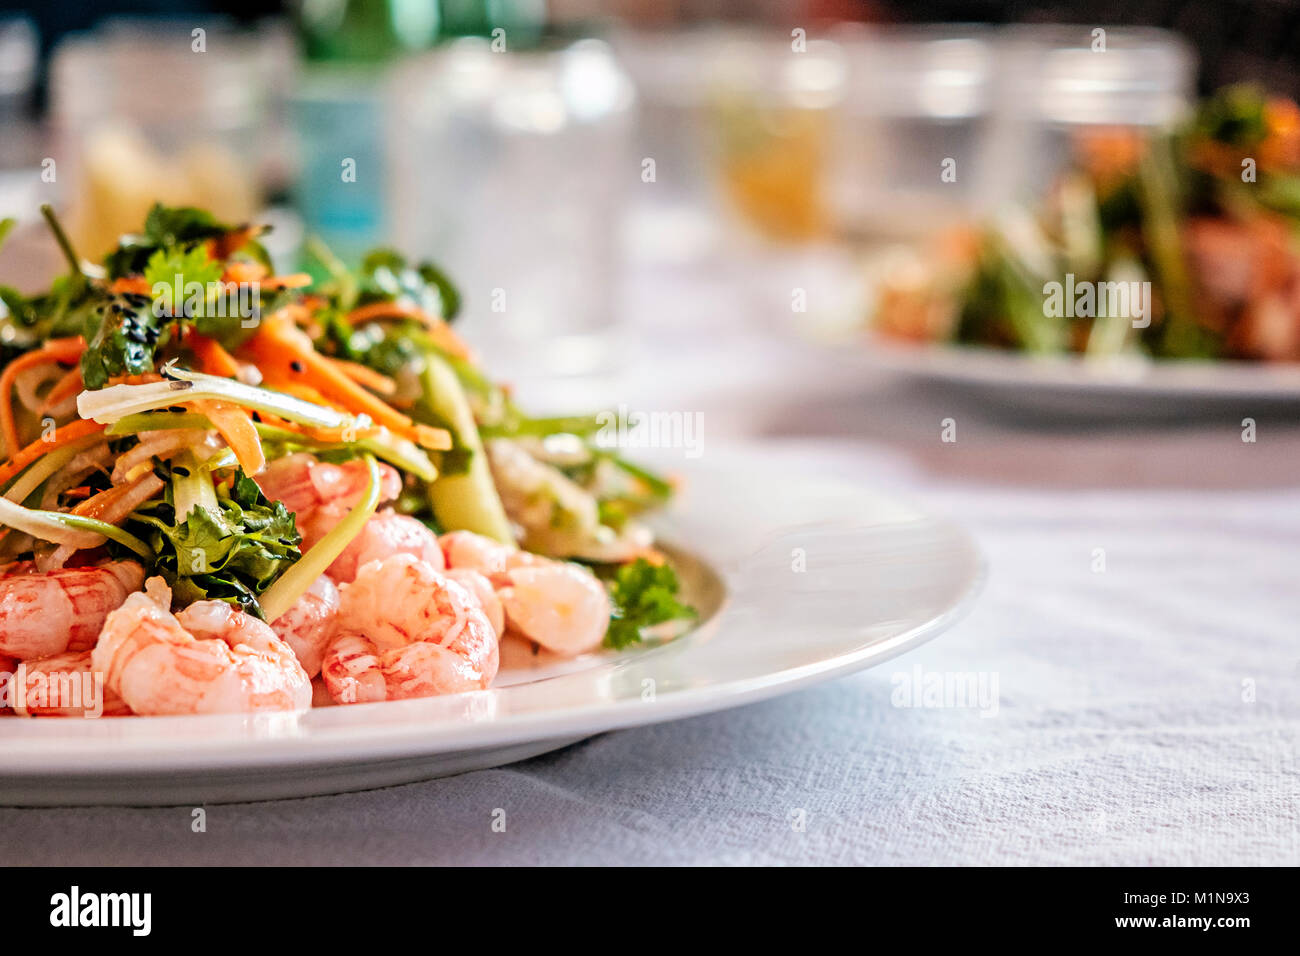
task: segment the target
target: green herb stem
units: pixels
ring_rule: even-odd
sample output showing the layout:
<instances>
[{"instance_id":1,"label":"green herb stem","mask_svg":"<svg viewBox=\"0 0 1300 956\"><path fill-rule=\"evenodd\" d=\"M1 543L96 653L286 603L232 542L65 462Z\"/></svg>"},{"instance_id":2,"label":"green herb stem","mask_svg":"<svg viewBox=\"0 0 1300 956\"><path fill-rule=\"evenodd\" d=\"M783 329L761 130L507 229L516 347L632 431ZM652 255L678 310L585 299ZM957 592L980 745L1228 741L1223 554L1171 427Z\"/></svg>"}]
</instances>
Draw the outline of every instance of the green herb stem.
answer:
<instances>
[{"instance_id":1,"label":"green herb stem","mask_svg":"<svg viewBox=\"0 0 1300 956\"><path fill-rule=\"evenodd\" d=\"M80 282L84 284L86 280L81 261L77 255L66 233L59 222L51 205L47 203L41 205L40 210L65 257L68 261L75 276L79 277Z\"/></svg>"},{"instance_id":2,"label":"green herb stem","mask_svg":"<svg viewBox=\"0 0 1300 956\"><path fill-rule=\"evenodd\" d=\"M267 622L273 622L292 607L314 582L352 542L375 511L379 503L381 480L378 464L374 456L367 453L363 457L368 469L369 483L360 501L346 516L269 587L259 601Z\"/></svg>"},{"instance_id":3,"label":"green herb stem","mask_svg":"<svg viewBox=\"0 0 1300 956\"><path fill-rule=\"evenodd\" d=\"M21 504L26 498L49 478L66 466L81 451L104 440L102 433L86 436L69 443L40 458L24 472L16 478L4 495L8 500Z\"/></svg>"}]
</instances>

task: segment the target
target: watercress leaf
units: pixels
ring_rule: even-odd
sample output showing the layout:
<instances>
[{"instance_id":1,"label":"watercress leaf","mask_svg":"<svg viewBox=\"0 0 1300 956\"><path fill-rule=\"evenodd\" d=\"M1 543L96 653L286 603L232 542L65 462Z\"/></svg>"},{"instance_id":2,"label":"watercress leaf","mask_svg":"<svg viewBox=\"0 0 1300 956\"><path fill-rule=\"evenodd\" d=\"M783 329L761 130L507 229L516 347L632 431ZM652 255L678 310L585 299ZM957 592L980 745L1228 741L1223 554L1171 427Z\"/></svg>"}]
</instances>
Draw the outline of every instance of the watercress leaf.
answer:
<instances>
[{"instance_id":1,"label":"watercress leaf","mask_svg":"<svg viewBox=\"0 0 1300 956\"><path fill-rule=\"evenodd\" d=\"M358 303L362 305L377 301L407 301L432 315L440 316L447 321L453 320L461 309L461 299L459 291L443 270L433 263L425 261L412 266L400 253L388 248L378 248L368 253L361 265L361 285Z\"/></svg>"},{"instance_id":2,"label":"watercress leaf","mask_svg":"<svg viewBox=\"0 0 1300 956\"><path fill-rule=\"evenodd\" d=\"M233 227L218 221L208 211L191 207L168 207L156 202L147 215L142 233L123 235L116 249L105 258L105 267L109 278L114 279L142 272L153 254L158 250L187 246L221 236L232 231Z\"/></svg>"},{"instance_id":3,"label":"watercress leaf","mask_svg":"<svg viewBox=\"0 0 1300 956\"><path fill-rule=\"evenodd\" d=\"M197 506L180 522L164 499L135 513L133 520L150 528L150 541L156 553L156 571L166 579L179 601L188 602L207 598L230 601L261 618L262 614L257 598L289 567L301 557L301 538L296 529L294 515L280 502L269 502L254 481L239 471L228 494L218 495L219 514Z\"/></svg>"},{"instance_id":4,"label":"watercress leaf","mask_svg":"<svg viewBox=\"0 0 1300 956\"><path fill-rule=\"evenodd\" d=\"M109 296L86 316L84 334L89 344L81 360L82 379L86 387L92 389L103 388L113 376L142 374L153 371L155 350L167 339L168 328L154 313L152 300L148 296L127 293Z\"/></svg>"},{"instance_id":5,"label":"watercress leaf","mask_svg":"<svg viewBox=\"0 0 1300 956\"><path fill-rule=\"evenodd\" d=\"M640 642L644 628L675 620L693 619L696 615L695 609L677 600L679 584L675 571L667 564L655 565L643 558L637 560L620 568L616 573L610 587L610 595L613 608L610 625L604 641L606 646L619 649Z\"/></svg>"}]
</instances>

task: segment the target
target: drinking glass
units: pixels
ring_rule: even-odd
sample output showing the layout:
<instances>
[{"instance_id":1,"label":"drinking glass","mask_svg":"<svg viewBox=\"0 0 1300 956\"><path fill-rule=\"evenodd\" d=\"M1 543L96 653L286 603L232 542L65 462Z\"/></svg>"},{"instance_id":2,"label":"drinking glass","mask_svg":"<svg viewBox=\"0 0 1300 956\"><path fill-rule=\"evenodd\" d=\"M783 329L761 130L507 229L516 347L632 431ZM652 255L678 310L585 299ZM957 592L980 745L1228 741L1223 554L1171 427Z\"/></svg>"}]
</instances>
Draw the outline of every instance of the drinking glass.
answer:
<instances>
[{"instance_id":1,"label":"drinking glass","mask_svg":"<svg viewBox=\"0 0 1300 956\"><path fill-rule=\"evenodd\" d=\"M493 369L515 380L557 375L590 375L609 371L620 357L616 299L622 258L619 240L625 193L641 180L642 168L630 149L635 93L609 46L598 40L554 41L515 51L485 39L464 38L401 66L390 83L388 209L395 246L442 264L461 286L466 313L461 326L467 339L492 357Z\"/></svg>"}]
</instances>

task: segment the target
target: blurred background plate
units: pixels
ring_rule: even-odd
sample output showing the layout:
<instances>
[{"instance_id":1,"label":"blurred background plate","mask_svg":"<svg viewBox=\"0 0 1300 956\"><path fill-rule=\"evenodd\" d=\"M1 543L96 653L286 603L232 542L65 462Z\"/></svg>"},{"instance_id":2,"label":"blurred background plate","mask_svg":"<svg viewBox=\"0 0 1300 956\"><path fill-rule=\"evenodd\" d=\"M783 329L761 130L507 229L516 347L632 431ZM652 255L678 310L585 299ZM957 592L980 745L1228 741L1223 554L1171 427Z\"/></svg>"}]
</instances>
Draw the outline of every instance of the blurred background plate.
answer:
<instances>
[{"instance_id":1,"label":"blurred background plate","mask_svg":"<svg viewBox=\"0 0 1300 956\"><path fill-rule=\"evenodd\" d=\"M1040 412L1083 417L1093 414L1139 418L1221 413L1225 407L1247 399L1276 412L1300 412L1300 366L1218 361L1157 361L1134 355L1095 360L1079 356L1031 356L988 348L901 343L862 332L853 340L821 341L838 365L859 368L869 377L888 376L925 382L986 397L1007 405Z\"/></svg>"}]
</instances>

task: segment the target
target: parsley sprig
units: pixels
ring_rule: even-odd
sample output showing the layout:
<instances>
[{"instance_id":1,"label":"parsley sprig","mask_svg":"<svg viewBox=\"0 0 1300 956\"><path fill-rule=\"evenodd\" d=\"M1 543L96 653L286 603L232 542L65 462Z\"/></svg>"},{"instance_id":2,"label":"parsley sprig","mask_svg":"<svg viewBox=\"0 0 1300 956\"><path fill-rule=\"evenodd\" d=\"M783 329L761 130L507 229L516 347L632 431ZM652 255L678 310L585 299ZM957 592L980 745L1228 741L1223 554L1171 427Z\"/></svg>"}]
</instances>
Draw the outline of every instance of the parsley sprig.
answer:
<instances>
[{"instance_id":1,"label":"parsley sprig","mask_svg":"<svg viewBox=\"0 0 1300 956\"><path fill-rule=\"evenodd\" d=\"M677 600L679 584L675 571L669 564L655 565L642 557L618 570L611 584L611 597L613 608L610 625L604 641L606 647L622 649L642 641L642 629L670 621L681 620L693 620L697 615L696 609Z\"/></svg>"}]
</instances>

